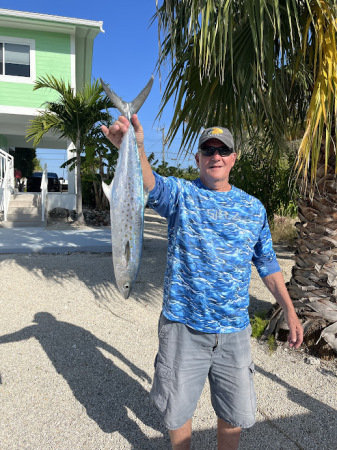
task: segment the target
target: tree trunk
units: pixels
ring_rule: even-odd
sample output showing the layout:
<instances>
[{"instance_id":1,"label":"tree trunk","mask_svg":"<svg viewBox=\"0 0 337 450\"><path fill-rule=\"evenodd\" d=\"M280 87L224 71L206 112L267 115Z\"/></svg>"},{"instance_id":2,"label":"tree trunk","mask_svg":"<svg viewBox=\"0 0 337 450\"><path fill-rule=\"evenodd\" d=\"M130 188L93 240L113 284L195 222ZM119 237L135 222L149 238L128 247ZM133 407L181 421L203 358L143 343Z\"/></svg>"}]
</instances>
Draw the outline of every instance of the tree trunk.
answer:
<instances>
[{"instance_id":1,"label":"tree trunk","mask_svg":"<svg viewBox=\"0 0 337 450\"><path fill-rule=\"evenodd\" d=\"M93 181L93 185L95 197L95 207L100 211L104 209L104 199L102 191L101 182L95 181Z\"/></svg>"},{"instance_id":2,"label":"tree trunk","mask_svg":"<svg viewBox=\"0 0 337 450\"><path fill-rule=\"evenodd\" d=\"M76 184L77 188L76 201L76 211L77 215L76 220L79 225L85 225L84 216L83 217L82 198L82 194L81 173L81 148L80 143L81 142L77 141L76 146Z\"/></svg>"},{"instance_id":3,"label":"tree trunk","mask_svg":"<svg viewBox=\"0 0 337 450\"><path fill-rule=\"evenodd\" d=\"M335 155L330 158L327 172L325 175L324 155L321 155L318 167L316 186L312 200L305 198L299 200L299 221L296 225L298 232L298 238L295 244L297 248L294 256L295 264L292 270L292 277L288 285L288 290L298 314L302 321L304 329L304 342L315 355L328 359L334 357L337 352L337 227L337 187L336 178L334 173ZM271 322L266 334L282 329L282 319L279 311L276 311Z\"/></svg>"}]
</instances>

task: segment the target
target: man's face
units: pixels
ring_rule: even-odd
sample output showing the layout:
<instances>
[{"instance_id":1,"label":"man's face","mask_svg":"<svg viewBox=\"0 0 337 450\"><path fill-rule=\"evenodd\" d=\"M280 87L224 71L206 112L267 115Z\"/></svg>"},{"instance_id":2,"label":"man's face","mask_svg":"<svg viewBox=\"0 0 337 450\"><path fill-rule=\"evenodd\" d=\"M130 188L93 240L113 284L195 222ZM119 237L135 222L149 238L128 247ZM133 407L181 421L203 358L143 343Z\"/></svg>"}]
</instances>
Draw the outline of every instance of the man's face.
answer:
<instances>
[{"instance_id":1,"label":"man's face","mask_svg":"<svg viewBox=\"0 0 337 450\"><path fill-rule=\"evenodd\" d=\"M210 189L221 190L228 190L228 181L230 170L234 165L236 158L236 153L233 153L228 156L220 156L217 150L213 156L205 156L198 152L195 157L200 173L200 178L203 184ZM207 145L215 147L222 147L223 143L217 139L211 138L203 145Z\"/></svg>"}]
</instances>

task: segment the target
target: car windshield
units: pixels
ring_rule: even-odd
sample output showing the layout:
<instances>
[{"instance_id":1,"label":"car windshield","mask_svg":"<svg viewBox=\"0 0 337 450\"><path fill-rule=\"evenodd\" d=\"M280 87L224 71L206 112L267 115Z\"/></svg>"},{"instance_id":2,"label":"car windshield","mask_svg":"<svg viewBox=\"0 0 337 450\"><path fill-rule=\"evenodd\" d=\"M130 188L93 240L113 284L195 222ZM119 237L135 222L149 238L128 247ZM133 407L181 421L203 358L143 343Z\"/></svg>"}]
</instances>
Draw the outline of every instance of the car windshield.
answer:
<instances>
[{"instance_id":1,"label":"car windshield","mask_svg":"<svg viewBox=\"0 0 337 450\"><path fill-rule=\"evenodd\" d=\"M32 174L31 177L36 178L41 178L42 176L42 172L36 172ZM52 173L48 172L47 174L48 178L55 178L57 179L58 177L56 173Z\"/></svg>"}]
</instances>

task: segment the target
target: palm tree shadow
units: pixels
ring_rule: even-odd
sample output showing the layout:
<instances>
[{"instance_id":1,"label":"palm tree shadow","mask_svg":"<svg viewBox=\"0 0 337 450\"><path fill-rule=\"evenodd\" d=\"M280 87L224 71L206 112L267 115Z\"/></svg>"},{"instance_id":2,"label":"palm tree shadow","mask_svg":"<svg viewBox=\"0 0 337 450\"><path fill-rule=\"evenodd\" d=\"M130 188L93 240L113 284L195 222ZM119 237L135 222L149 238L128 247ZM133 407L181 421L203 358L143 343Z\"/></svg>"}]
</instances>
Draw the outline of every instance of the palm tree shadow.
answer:
<instances>
[{"instance_id":1,"label":"palm tree shadow","mask_svg":"<svg viewBox=\"0 0 337 450\"><path fill-rule=\"evenodd\" d=\"M75 397L84 407L89 417L96 422L100 429L107 433L118 431L134 448L151 448L151 442L142 431L136 422L128 417L128 409L144 424L162 433L166 434L149 399L148 392L135 378L151 381L149 376L121 354L118 350L101 340L85 329L69 323L59 321L52 315L46 312L39 312L34 317L35 324L13 333L0 337L0 344L24 340L34 337L38 340L59 374L66 380ZM124 363L132 372L133 377L116 365L113 360ZM109 353L109 357L105 357L101 350Z\"/></svg>"}]
</instances>

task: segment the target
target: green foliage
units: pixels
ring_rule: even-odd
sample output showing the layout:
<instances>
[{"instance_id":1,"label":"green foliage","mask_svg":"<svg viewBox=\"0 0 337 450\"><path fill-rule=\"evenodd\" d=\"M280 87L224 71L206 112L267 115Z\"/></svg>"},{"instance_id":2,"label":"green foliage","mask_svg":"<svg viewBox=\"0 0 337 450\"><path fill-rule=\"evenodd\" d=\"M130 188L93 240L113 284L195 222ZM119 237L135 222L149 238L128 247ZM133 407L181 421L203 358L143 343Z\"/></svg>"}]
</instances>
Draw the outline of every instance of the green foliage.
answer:
<instances>
[{"instance_id":1,"label":"green foliage","mask_svg":"<svg viewBox=\"0 0 337 450\"><path fill-rule=\"evenodd\" d=\"M90 207L96 207L95 200L95 193L93 187L93 181L82 178L82 190L83 204Z\"/></svg>"},{"instance_id":2,"label":"green foliage","mask_svg":"<svg viewBox=\"0 0 337 450\"><path fill-rule=\"evenodd\" d=\"M83 181L88 185L86 194L83 193L83 199L86 204L91 204L100 210L108 208L109 205L102 188L102 180L109 185L113 178L118 157L118 150L103 134L101 130L101 124L105 124L108 128L112 123L112 116L103 121L99 124L93 127L87 137L85 148L85 155L83 163L81 165L81 170Z\"/></svg>"},{"instance_id":3,"label":"green foliage","mask_svg":"<svg viewBox=\"0 0 337 450\"><path fill-rule=\"evenodd\" d=\"M198 168L195 167L190 165L187 169L184 169L183 178L187 180L193 180L199 177L199 172Z\"/></svg>"},{"instance_id":4,"label":"green foliage","mask_svg":"<svg viewBox=\"0 0 337 450\"><path fill-rule=\"evenodd\" d=\"M237 136L246 131L262 130L267 125L273 132L275 137L282 137L289 126L293 127L298 117L296 107L292 119L292 123L288 121L291 86L297 85L288 69L294 66L293 55L298 55L296 45L300 46L302 36L296 2L287 1L287 7L280 6L278 2L271 1L259 2L253 0L221 2L221 8L219 0L182 2L178 0L163 0L158 3L157 18L161 32L159 36L161 48L159 66L171 65L160 113L174 100L175 108L173 119L167 137L170 142L184 123L182 149L194 143L202 126L222 125L234 130ZM302 13L307 11L304 7Z\"/></svg>"},{"instance_id":5,"label":"green foliage","mask_svg":"<svg viewBox=\"0 0 337 450\"><path fill-rule=\"evenodd\" d=\"M159 163L158 162L158 160L155 160L155 155L153 151L147 158L150 165L155 164Z\"/></svg>"},{"instance_id":6,"label":"green foliage","mask_svg":"<svg viewBox=\"0 0 337 450\"><path fill-rule=\"evenodd\" d=\"M71 85L50 75L46 75L45 77L41 77L35 82L34 91L42 88L51 89L59 93L59 99L52 102L46 102L43 104L44 110L40 112L32 121L27 130L27 135L28 141L33 140L34 146L38 145L45 134L50 131L55 133L59 133L60 137L70 139L76 146L78 151L82 151L88 135L93 126L99 122L105 120L109 120L109 114L107 108L113 106L111 102L103 93L103 89L97 79L91 84L86 84L83 89L75 92Z\"/></svg>"},{"instance_id":7,"label":"green foliage","mask_svg":"<svg viewBox=\"0 0 337 450\"><path fill-rule=\"evenodd\" d=\"M275 159L275 150L273 142L266 142L265 137L260 137L256 135L244 144L239 156L230 174L230 183L259 199L266 209L269 222L273 223L275 214L281 214L294 217L297 213L296 200L297 191L291 183L293 175L293 169L295 152L289 148L287 152Z\"/></svg>"},{"instance_id":8,"label":"green foliage","mask_svg":"<svg viewBox=\"0 0 337 450\"><path fill-rule=\"evenodd\" d=\"M250 321L252 328L252 337L259 339L262 335L265 329L269 322L270 321L265 318L267 313L263 312L259 312L261 313L256 313L252 319Z\"/></svg>"},{"instance_id":9,"label":"green foliage","mask_svg":"<svg viewBox=\"0 0 337 450\"><path fill-rule=\"evenodd\" d=\"M40 159L39 160L36 156L33 160L34 167L34 171L41 172L43 171L42 165Z\"/></svg>"},{"instance_id":10,"label":"green foliage","mask_svg":"<svg viewBox=\"0 0 337 450\"><path fill-rule=\"evenodd\" d=\"M111 123L111 117L107 109L113 106L111 101L107 98L100 83L96 80L75 92L71 85L50 75L44 77L40 77L35 83L34 90L45 88L58 92L59 98L53 102L45 102L44 108L31 122L26 135L29 140L33 140L34 146L38 145L45 134L49 132L58 133L60 137L69 139L75 145L74 157L65 164L71 169L77 166L77 188L76 207L78 220L83 223L81 174L85 169L81 168L81 163L85 160L92 169L100 171L100 176L103 180L103 159L107 154L109 147L108 143L103 141L102 133L98 136L99 125ZM103 199L102 190L97 182L95 186L96 199L100 206ZM96 155L99 162L94 161ZM86 158L82 159L85 152Z\"/></svg>"},{"instance_id":11,"label":"green foliage","mask_svg":"<svg viewBox=\"0 0 337 450\"><path fill-rule=\"evenodd\" d=\"M267 326L270 320L266 319L267 314L266 311L261 311L256 313L252 319L250 319L250 323L252 328L252 337L257 338L255 339L260 339ZM267 345L270 352L276 351L277 347L276 340L274 335L269 335L267 339Z\"/></svg>"},{"instance_id":12,"label":"green foliage","mask_svg":"<svg viewBox=\"0 0 337 450\"><path fill-rule=\"evenodd\" d=\"M168 176L172 176L189 180L193 180L199 177L199 170L193 166L189 166L188 168L183 169L179 163L177 166L169 166L168 162L163 161L158 166L158 160L151 164L153 170L160 175L168 177Z\"/></svg>"},{"instance_id":13,"label":"green foliage","mask_svg":"<svg viewBox=\"0 0 337 450\"><path fill-rule=\"evenodd\" d=\"M22 177L26 177L31 176L35 168L36 150L29 148L19 148L17 147L13 150L9 149L9 153L14 157L14 161L15 169L21 171Z\"/></svg>"},{"instance_id":14,"label":"green foliage","mask_svg":"<svg viewBox=\"0 0 337 450\"><path fill-rule=\"evenodd\" d=\"M171 143L183 125L183 136L180 149L192 147L198 138L201 128L220 125L233 130L236 140L246 132L251 137L257 132L261 133L267 143L273 140L273 159L276 165L283 152L287 151L287 141L290 137L303 139L303 145L298 148L298 171L310 172L311 182L315 180L318 157L322 147L326 164L329 157L329 148L336 149L335 127L337 112L335 101L337 90L336 68L337 64L336 38L337 24L336 1L328 0L297 1L249 0L226 1L214 0L203 1L157 0L157 14L153 18L158 20L160 53L158 68L169 66L168 76L159 115L174 102L174 113L167 135L167 142ZM275 185L279 175L279 168L275 168L266 184ZM276 208L271 205L269 211Z\"/></svg>"},{"instance_id":15,"label":"green foliage","mask_svg":"<svg viewBox=\"0 0 337 450\"><path fill-rule=\"evenodd\" d=\"M272 352L276 351L277 347L277 345L276 340L274 335L269 335L267 341L268 348L270 352Z\"/></svg>"}]
</instances>

